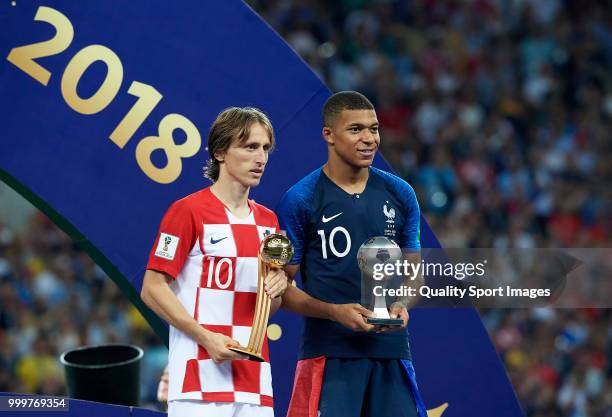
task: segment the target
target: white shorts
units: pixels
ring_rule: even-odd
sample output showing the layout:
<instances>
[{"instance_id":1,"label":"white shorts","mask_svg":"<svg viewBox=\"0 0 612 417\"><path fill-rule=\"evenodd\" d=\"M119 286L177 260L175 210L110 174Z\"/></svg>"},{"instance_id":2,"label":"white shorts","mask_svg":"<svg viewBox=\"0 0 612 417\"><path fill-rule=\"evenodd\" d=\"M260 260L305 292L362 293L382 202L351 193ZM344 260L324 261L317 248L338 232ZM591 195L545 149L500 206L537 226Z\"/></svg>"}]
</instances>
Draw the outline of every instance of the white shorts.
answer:
<instances>
[{"instance_id":1,"label":"white shorts","mask_svg":"<svg viewBox=\"0 0 612 417\"><path fill-rule=\"evenodd\" d=\"M274 411L272 407L262 406L254 404L242 403L207 402L194 400L175 400L168 403L168 417L263 417L274 417Z\"/></svg>"}]
</instances>

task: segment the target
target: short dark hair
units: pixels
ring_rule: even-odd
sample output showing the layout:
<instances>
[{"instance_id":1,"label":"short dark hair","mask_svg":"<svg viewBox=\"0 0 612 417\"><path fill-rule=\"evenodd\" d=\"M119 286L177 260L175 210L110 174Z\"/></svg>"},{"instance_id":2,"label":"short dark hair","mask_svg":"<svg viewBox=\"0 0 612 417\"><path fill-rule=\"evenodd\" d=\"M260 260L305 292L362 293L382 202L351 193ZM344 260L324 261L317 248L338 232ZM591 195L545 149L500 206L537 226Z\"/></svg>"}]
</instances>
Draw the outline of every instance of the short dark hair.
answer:
<instances>
[{"instance_id":1,"label":"short dark hair","mask_svg":"<svg viewBox=\"0 0 612 417\"><path fill-rule=\"evenodd\" d=\"M270 151L272 150L275 141L273 127L268 117L259 109L252 107L231 107L224 110L219 114L211 127L209 132L207 149L209 153L210 157L204 168L204 176L214 182L218 179L220 171L220 162L215 158L215 154L219 152L224 152L228 150L236 139L240 145L249 138L251 127L257 123L261 124L267 132L270 139L271 146Z\"/></svg>"},{"instance_id":2,"label":"short dark hair","mask_svg":"<svg viewBox=\"0 0 612 417\"><path fill-rule=\"evenodd\" d=\"M374 106L367 97L360 93L355 91L344 91L333 94L325 103L323 109L323 125L329 127L333 123L335 118L344 110L374 110Z\"/></svg>"}]
</instances>

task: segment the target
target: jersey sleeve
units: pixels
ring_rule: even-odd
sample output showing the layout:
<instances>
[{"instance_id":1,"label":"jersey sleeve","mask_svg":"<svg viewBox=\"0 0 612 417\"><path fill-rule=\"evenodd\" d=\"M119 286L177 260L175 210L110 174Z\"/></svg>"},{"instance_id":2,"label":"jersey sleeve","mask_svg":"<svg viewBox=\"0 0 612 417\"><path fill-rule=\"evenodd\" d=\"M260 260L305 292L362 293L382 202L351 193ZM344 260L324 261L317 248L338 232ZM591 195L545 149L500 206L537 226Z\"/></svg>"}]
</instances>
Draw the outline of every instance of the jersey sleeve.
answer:
<instances>
[{"instance_id":1,"label":"jersey sleeve","mask_svg":"<svg viewBox=\"0 0 612 417\"><path fill-rule=\"evenodd\" d=\"M280 229L286 231L286 234L292 243L294 248L294 255L290 263L292 265L300 264L302 259L306 235L307 213L303 196L301 196L291 188L284 196L276 208L276 213L279 221Z\"/></svg>"},{"instance_id":2,"label":"jersey sleeve","mask_svg":"<svg viewBox=\"0 0 612 417\"><path fill-rule=\"evenodd\" d=\"M415 192L409 184L402 180L400 180L399 186L400 198L402 199L405 219L404 225L400 232L398 239L398 243L401 248L418 250L421 248L420 241L420 210Z\"/></svg>"},{"instance_id":3,"label":"jersey sleeve","mask_svg":"<svg viewBox=\"0 0 612 417\"><path fill-rule=\"evenodd\" d=\"M150 253L147 269L154 270L165 273L176 279L184 264L190 251L197 239L197 233L192 212L186 204L179 200L171 206L163 217L155 242Z\"/></svg>"}]
</instances>

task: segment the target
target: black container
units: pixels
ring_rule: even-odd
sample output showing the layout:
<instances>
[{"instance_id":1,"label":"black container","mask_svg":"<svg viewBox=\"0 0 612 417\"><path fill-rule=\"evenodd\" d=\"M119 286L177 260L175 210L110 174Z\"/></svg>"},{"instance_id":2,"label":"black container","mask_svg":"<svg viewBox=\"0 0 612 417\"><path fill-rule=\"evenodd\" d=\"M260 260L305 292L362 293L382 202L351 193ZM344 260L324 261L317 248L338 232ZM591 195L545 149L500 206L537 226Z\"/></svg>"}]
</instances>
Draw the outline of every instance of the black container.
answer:
<instances>
[{"instance_id":1,"label":"black container","mask_svg":"<svg viewBox=\"0 0 612 417\"><path fill-rule=\"evenodd\" d=\"M82 347L62 353L60 360L64 367L68 392L68 396L72 398L112 404L135 406L139 405L140 399L140 362L143 356L143 350L133 345L111 344L103 345Z\"/></svg>"}]
</instances>

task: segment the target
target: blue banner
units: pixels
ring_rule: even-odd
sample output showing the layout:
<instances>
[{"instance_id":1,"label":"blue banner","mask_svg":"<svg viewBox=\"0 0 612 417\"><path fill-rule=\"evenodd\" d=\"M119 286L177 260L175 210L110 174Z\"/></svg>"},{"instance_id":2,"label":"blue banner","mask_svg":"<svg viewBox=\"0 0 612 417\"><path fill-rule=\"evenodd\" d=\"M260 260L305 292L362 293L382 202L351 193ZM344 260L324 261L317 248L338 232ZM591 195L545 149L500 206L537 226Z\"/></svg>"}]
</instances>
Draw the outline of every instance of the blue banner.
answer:
<instances>
[{"instance_id":1,"label":"blue banner","mask_svg":"<svg viewBox=\"0 0 612 417\"><path fill-rule=\"evenodd\" d=\"M257 106L270 115L278 140L261 186L252 191L253 199L273 208L287 188L326 160L326 150L321 135L321 108L330 92L296 54L248 6L237 0L210 2L187 0L179 2L134 0L127 2L15 1L0 2L0 52L4 58L0 63L1 131L0 178L34 203L75 239L117 283L162 337L167 338L167 328L144 306L138 297L147 260L161 217L172 202L207 185L201 170L208 156L205 149L208 128L218 113L228 106ZM513 417L522 415L506 375L477 313L471 309L427 310L411 312L411 340L419 383L431 416ZM300 332L299 317L282 312L271 319L282 327L282 337L271 345L276 412L283 417L289 400ZM437 241L423 219L422 242L424 247L438 247ZM380 157L375 164L388 168Z\"/></svg>"}]
</instances>

